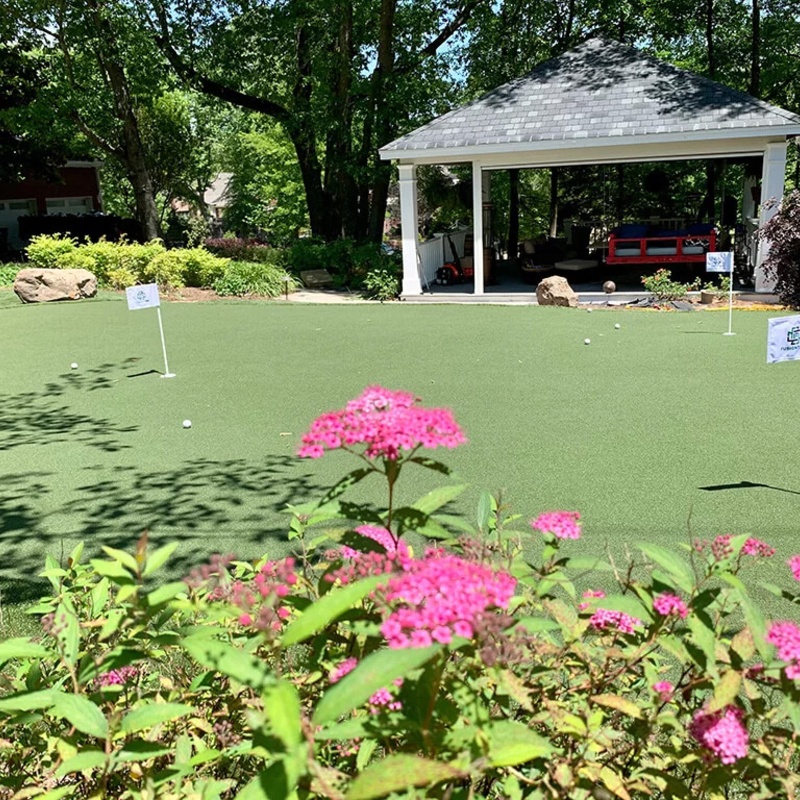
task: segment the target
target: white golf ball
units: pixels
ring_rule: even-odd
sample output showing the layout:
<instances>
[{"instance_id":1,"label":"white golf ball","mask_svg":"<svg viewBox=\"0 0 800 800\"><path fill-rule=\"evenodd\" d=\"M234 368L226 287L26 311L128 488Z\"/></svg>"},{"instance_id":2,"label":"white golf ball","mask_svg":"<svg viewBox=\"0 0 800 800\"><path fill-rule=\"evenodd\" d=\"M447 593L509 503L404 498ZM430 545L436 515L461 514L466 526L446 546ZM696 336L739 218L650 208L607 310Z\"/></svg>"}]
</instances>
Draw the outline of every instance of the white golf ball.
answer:
<instances>
[{"instance_id":1,"label":"white golf ball","mask_svg":"<svg viewBox=\"0 0 800 800\"><path fill-rule=\"evenodd\" d=\"M622 326L618 323L614 325L615 329L620 329L621 327Z\"/></svg>"},{"instance_id":2,"label":"white golf ball","mask_svg":"<svg viewBox=\"0 0 800 800\"><path fill-rule=\"evenodd\" d=\"M585 346L586 345L589 345L591 342L592 341L588 338L587 337L584 341Z\"/></svg>"},{"instance_id":3,"label":"white golf ball","mask_svg":"<svg viewBox=\"0 0 800 800\"><path fill-rule=\"evenodd\" d=\"M71 362L70 368L74 370L78 368L78 364L74 362L72 364Z\"/></svg>"},{"instance_id":4,"label":"white golf ball","mask_svg":"<svg viewBox=\"0 0 800 800\"><path fill-rule=\"evenodd\" d=\"M187 419L183 421L183 427L188 429L192 427L192 421Z\"/></svg>"},{"instance_id":5,"label":"white golf ball","mask_svg":"<svg viewBox=\"0 0 800 800\"><path fill-rule=\"evenodd\" d=\"M594 310L591 308L587 308L587 312L590 313Z\"/></svg>"}]
</instances>

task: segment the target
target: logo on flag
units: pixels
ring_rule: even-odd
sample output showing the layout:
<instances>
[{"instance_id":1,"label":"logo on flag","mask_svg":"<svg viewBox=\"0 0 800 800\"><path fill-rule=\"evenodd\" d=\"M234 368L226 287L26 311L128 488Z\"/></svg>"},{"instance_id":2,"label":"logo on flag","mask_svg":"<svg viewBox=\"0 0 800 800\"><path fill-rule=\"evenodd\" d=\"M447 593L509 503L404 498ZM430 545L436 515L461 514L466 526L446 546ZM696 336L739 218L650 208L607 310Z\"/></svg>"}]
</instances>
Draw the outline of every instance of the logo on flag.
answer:
<instances>
[{"instance_id":1,"label":"logo on flag","mask_svg":"<svg viewBox=\"0 0 800 800\"><path fill-rule=\"evenodd\" d=\"M732 272L733 268L733 252L710 252L706 254L706 272Z\"/></svg>"},{"instance_id":2,"label":"logo on flag","mask_svg":"<svg viewBox=\"0 0 800 800\"><path fill-rule=\"evenodd\" d=\"M768 323L768 340L767 363L777 363L783 361L800 360L800 316L771 318Z\"/></svg>"},{"instance_id":3,"label":"logo on flag","mask_svg":"<svg viewBox=\"0 0 800 800\"><path fill-rule=\"evenodd\" d=\"M136 310L160 306L160 299L157 284L147 284L145 285L136 285L126 289L126 295L129 310Z\"/></svg>"}]
</instances>

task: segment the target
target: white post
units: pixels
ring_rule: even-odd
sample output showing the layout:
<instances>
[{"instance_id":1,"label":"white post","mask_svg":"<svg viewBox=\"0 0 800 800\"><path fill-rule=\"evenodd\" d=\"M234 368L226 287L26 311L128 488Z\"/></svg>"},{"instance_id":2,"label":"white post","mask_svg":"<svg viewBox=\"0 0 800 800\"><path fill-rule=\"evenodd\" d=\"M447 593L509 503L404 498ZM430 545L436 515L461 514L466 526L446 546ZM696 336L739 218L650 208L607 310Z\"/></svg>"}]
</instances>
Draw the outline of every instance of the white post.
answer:
<instances>
[{"instance_id":1,"label":"white post","mask_svg":"<svg viewBox=\"0 0 800 800\"><path fill-rule=\"evenodd\" d=\"M419 273L418 242L418 217L416 165L402 164L398 166L399 178L399 188L401 212L403 280L402 285L402 295L422 295L422 290Z\"/></svg>"},{"instance_id":2,"label":"white post","mask_svg":"<svg viewBox=\"0 0 800 800\"><path fill-rule=\"evenodd\" d=\"M483 238L483 206L484 182L483 173L479 161L472 161L473 225L473 255L474 277L474 295L484 295L484 261Z\"/></svg>"},{"instance_id":3,"label":"white post","mask_svg":"<svg viewBox=\"0 0 800 800\"><path fill-rule=\"evenodd\" d=\"M786 163L787 145L785 141L767 144L764 152L761 185L761 199L759 217L759 230L776 213L779 203L783 200ZM774 287L774 281L768 280L764 274L762 265L767 256L769 247L766 241L760 240L758 248L758 255L755 270L755 292L770 292ZM770 206L769 200L777 201Z\"/></svg>"}]
</instances>

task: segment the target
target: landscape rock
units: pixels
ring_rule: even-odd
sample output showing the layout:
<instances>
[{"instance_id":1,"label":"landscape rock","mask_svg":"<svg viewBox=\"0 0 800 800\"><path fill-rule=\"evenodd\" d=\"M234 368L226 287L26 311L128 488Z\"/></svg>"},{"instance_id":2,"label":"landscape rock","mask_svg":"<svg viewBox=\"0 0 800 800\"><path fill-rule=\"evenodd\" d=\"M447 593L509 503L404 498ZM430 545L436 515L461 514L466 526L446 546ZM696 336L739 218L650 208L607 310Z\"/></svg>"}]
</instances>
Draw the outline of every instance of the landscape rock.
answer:
<instances>
[{"instance_id":1,"label":"landscape rock","mask_svg":"<svg viewBox=\"0 0 800 800\"><path fill-rule=\"evenodd\" d=\"M95 296L97 291L97 280L94 274L84 269L62 269L24 268L17 275L12 288L23 303L47 302L65 300L76 300Z\"/></svg>"},{"instance_id":2,"label":"landscape rock","mask_svg":"<svg viewBox=\"0 0 800 800\"><path fill-rule=\"evenodd\" d=\"M553 276L543 279L538 285L536 291L537 301L539 305L549 305L569 307L574 308L578 306L578 295L570 286L566 278L559 276Z\"/></svg>"}]
</instances>

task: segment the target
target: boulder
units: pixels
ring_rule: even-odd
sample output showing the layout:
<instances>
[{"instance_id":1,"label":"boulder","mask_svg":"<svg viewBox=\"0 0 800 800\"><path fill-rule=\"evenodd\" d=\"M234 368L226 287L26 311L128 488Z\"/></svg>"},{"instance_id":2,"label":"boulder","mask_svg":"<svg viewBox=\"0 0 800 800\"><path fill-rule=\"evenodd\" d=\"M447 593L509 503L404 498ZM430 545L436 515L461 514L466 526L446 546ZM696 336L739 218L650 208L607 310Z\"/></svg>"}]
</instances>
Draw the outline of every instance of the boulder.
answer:
<instances>
[{"instance_id":1,"label":"boulder","mask_svg":"<svg viewBox=\"0 0 800 800\"><path fill-rule=\"evenodd\" d=\"M570 286L566 278L559 276L554 276L543 279L538 285L536 291L538 305L549 305L571 307L578 307L578 295Z\"/></svg>"},{"instance_id":2,"label":"boulder","mask_svg":"<svg viewBox=\"0 0 800 800\"><path fill-rule=\"evenodd\" d=\"M97 281L95 275L86 269L62 269L27 268L21 270L17 275L12 288L23 303L47 302L62 300L75 300L95 296L97 291Z\"/></svg>"}]
</instances>

